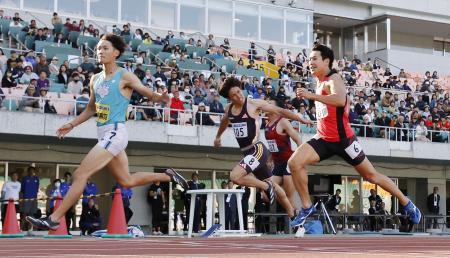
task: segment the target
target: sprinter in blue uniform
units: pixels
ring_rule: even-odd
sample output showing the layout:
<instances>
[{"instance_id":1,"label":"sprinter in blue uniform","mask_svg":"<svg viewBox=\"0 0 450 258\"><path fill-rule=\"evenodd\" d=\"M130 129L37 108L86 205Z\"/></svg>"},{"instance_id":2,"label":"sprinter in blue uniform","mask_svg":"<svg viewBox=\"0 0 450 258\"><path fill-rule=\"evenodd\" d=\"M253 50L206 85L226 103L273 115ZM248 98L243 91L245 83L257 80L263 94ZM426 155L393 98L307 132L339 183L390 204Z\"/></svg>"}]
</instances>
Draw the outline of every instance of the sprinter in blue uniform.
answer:
<instances>
[{"instance_id":1,"label":"sprinter in blue uniform","mask_svg":"<svg viewBox=\"0 0 450 258\"><path fill-rule=\"evenodd\" d=\"M163 173L153 173L141 172L130 174L128 166L128 159L125 150L128 143L128 133L125 125L130 98L134 90L151 100L157 102L169 103L170 99L168 93L159 94L144 86L136 75L123 69L117 65L116 61L125 50L126 45L122 38L107 32L101 39L96 48L98 60L103 66L103 71L93 76L90 81L91 98L85 110L78 116L58 129L57 136L61 139L73 129L95 115L97 123L98 142L90 151L74 173L72 184L60 207L49 216L40 220L28 215L27 220L37 228L54 230L58 228L61 217L75 204L82 193L88 179L101 169L106 166L117 182L125 188L146 184L157 181L167 182L172 180L187 188L187 183L185 179L172 169L168 169Z\"/></svg>"}]
</instances>

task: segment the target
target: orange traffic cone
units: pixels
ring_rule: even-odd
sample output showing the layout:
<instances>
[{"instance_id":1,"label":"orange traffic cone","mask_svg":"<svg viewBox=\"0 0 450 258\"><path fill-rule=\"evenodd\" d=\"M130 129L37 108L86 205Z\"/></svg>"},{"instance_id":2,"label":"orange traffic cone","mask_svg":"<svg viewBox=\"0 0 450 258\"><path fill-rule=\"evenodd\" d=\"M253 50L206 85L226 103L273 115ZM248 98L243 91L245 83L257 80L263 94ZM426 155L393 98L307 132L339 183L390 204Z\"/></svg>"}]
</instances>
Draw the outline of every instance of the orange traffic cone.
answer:
<instances>
[{"instance_id":1,"label":"orange traffic cone","mask_svg":"<svg viewBox=\"0 0 450 258\"><path fill-rule=\"evenodd\" d=\"M105 238L131 238L132 236L128 233L123 204L120 187L115 190L112 206L107 229L107 233L101 237Z\"/></svg>"},{"instance_id":2,"label":"orange traffic cone","mask_svg":"<svg viewBox=\"0 0 450 258\"><path fill-rule=\"evenodd\" d=\"M48 232L48 235L44 236L44 238L70 238L73 236L68 234L66 221L65 216L63 216L60 221L60 224L57 230L51 230L51 228ZM59 194L56 198L54 209L54 210L58 209L62 202L62 198Z\"/></svg>"},{"instance_id":3,"label":"orange traffic cone","mask_svg":"<svg viewBox=\"0 0 450 258\"><path fill-rule=\"evenodd\" d=\"M24 237L24 233L21 233L17 219L17 215L15 207L14 200L13 199L9 199L5 218L3 226L2 234L0 234L0 238L15 238Z\"/></svg>"}]
</instances>

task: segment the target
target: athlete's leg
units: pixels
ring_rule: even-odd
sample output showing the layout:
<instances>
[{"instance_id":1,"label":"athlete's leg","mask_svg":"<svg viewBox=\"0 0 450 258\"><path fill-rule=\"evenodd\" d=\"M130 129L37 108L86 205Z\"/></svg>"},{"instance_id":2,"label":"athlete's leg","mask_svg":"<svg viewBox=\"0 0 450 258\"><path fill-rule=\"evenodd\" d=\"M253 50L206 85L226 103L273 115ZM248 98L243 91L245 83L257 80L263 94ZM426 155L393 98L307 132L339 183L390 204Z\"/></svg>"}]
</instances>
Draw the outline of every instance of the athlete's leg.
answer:
<instances>
[{"instance_id":1,"label":"athlete's leg","mask_svg":"<svg viewBox=\"0 0 450 258\"><path fill-rule=\"evenodd\" d=\"M52 221L59 221L62 216L76 203L83 192L86 185L87 179L97 172L105 166L112 160L114 156L99 145L95 145L83 160L80 165L73 174L72 184L67 194L63 200L61 206L53 212L50 216Z\"/></svg>"},{"instance_id":2,"label":"athlete's leg","mask_svg":"<svg viewBox=\"0 0 450 258\"><path fill-rule=\"evenodd\" d=\"M130 175L128 164L128 159L125 151L122 151L110 161L107 165L108 169L115 178L120 185L126 188L130 188L136 186L145 185L150 183L159 181L162 182L170 182L171 178L167 174L161 173L141 172L137 172Z\"/></svg>"},{"instance_id":3,"label":"athlete's leg","mask_svg":"<svg viewBox=\"0 0 450 258\"><path fill-rule=\"evenodd\" d=\"M256 178L252 173L248 174L246 170L241 167L240 165L236 165L233 169L230 174L230 180L231 180L236 184L243 186L251 187L255 187L259 189L266 190L269 188L269 184Z\"/></svg>"},{"instance_id":4,"label":"athlete's leg","mask_svg":"<svg viewBox=\"0 0 450 258\"><path fill-rule=\"evenodd\" d=\"M285 209L289 217L293 217L295 215L294 213L294 209L291 203L282 187L279 186L279 185L272 181L275 189L277 202ZM272 180L273 176L269 179Z\"/></svg>"},{"instance_id":5,"label":"athlete's leg","mask_svg":"<svg viewBox=\"0 0 450 258\"><path fill-rule=\"evenodd\" d=\"M394 196L397 197L401 205L404 206L409 202L409 199L404 195L390 178L376 171L376 170L366 156L363 162L358 165L354 167L363 178L372 183L378 185L390 193Z\"/></svg>"},{"instance_id":6,"label":"athlete's leg","mask_svg":"<svg viewBox=\"0 0 450 258\"><path fill-rule=\"evenodd\" d=\"M320 161L320 157L312 147L307 143L303 143L292 155L288 162L289 168L292 174L292 178L295 187L300 196L302 203L302 207L306 209L307 208L311 207L312 203L311 204L310 196L308 190L308 179L306 167L308 165L316 163Z\"/></svg>"},{"instance_id":7,"label":"athlete's leg","mask_svg":"<svg viewBox=\"0 0 450 258\"><path fill-rule=\"evenodd\" d=\"M279 176L272 176L272 180L271 178L272 182L273 182L281 186L283 185L283 177Z\"/></svg>"},{"instance_id":8,"label":"athlete's leg","mask_svg":"<svg viewBox=\"0 0 450 258\"><path fill-rule=\"evenodd\" d=\"M293 182L292 175L284 175L283 178L283 182L282 187L285 192L287 197L289 200L291 204L294 208L295 210L296 206L294 202L294 196L295 188Z\"/></svg>"}]
</instances>

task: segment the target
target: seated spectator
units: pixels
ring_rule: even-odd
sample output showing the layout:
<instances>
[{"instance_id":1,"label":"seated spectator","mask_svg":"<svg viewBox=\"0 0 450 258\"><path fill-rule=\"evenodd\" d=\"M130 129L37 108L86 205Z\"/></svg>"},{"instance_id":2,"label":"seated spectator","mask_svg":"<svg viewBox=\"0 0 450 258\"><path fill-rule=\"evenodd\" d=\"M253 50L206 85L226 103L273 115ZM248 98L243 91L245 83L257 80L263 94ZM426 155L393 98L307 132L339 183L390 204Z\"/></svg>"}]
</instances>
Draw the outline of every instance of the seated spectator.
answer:
<instances>
[{"instance_id":1,"label":"seated spectator","mask_svg":"<svg viewBox=\"0 0 450 258\"><path fill-rule=\"evenodd\" d=\"M198 90L195 90L195 95L193 99L194 105L199 105L201 103L207 103L207 99L204 96L203 97L201 92L200 89L196 89Z\"/></svg>"},{"instance_id":2,"label":"seated spectator","mask_svg":"<svg viewBox=\"0 0 450 258\"><path fill-rule=\"evenodd\" d=\"M36 73L32 72L32 68L31 66L27 66L26 68L25 66L25 73L21 76L20 81L21 84L29 84L32 78L33 79L39 79L38 75Z\"/></svg>"},{"instance_id":3,"label":"seated spectator","mask_svg":"<svg viewBox=\"0 0 450 258\"><path fill-rule=\"evenodd\" d=\"M262 87L258 87L257 90L257 92L253 94L253 99L260 99L264 100L266 96L266 93L265 93L263 88Z\"/></svg>"},{"instance_id":4,"label":"seated spectator","mask_svg":"<svg viewBox=\"0 0 450 258\"><path fill-rule=\"evenodd\" d=\"M50 82L47 78L47 73L45 71L41 71L39 74L39 79L38 77L36 86L38 91L40 88L49 88L50 86Z\"/></svg>"},{"instance_id":5,"label":"seated spectator","mask_svg":"<svg viewBox=\"0 0 450 258\"><path fill-rule=\"evenodd\" d=\"M34 98L36 95L36 87L32 86L34 85L29 85L24 96L20 102L19 105L19 110L24 111L35 111L35 110L40 108L39 101L39 99L38 98Z\"/></svg>"},{"instance_id":6,"label":"seated spectator","mask_svg":"<svg viewBox=\"0 0 450 258\"><path fill-rule=\"evenodd\" d=\"M80 65L83 71L92 72L94 72L95 68L94 64L90 62L89 57L90 56L86 55L83 57L83 61Z\"/></svg>"},{"instance_id":7,"label":"seated spectator","mask_svg":"<svg viewBox=\"0 0 450 258\"><path fill-rule=\"evenodd\" d=\"M57 83L65 84L66 85L68 83L69 77L67 69L67 66L63 64L64 65L61 65L59 69L59 73L57 77Z\"/></svg>"},{"instance_id":8,"label":"seated spectator","mask_svg":"<svg viewBox=\"0 0 450 258\"><path fill-rule=\"evenodd\" d=\"M276 98L283 102L284 103L286 99L290 98L286 95L285 90L285 89L282 85L280 88L279 86L278 92L276 96Z\"/></svg>"},{"instance_id":9,"label":"seated spectator","mask_svg":"<svg viewBox=\"0 0 450 258\"><path fill-rule=\"evenodd\" d=\"M49 65L49 69L51 74L54 75L58 75L59 71L59 69L57 65L59 60L58 61L58 57L54 56L52 59L50 64Z\"/></svg>"},{"instance_id":10,"label":"seated spectator","mask_svg":"<svg viewBox=\"0 0 450 258\"><path fill-rule=\"evenodd\" d=\"M198 106L198 110L196 114L195 115L196 119L196 123L199 125L208 125L212 126L215 125L214 121L213 121L208 113L204 113L202 112L206 112L205 103L201 102Z\"/></svg>"},{"instance_id":11,"label":"seated spectator","mask_svg":"<svg viewBox=\"0 0 450 258\"><path fill-rule=\"evenodd\" d=\"M433 71L433 73L431 77L433 77L431 78L436 80L440 78L439 77L437 73L437 71Z\"/></svg>"},{"instance_id":12,"label":"seated spectator","mask_svg":"<svg viewBox=\"0 0 450 258\"><path fill-rule=\"evenodd\" d=\"M369 116L366 114L365 116L364 114L362 126L360 126L359 136L364 137L373 137L373 128L374 124L370 121Z\"/></svg>"},{"instance_id":13,"label":"seated spectator","mask_svg":"<svg viewBox=\"0 0 450 258\"><path fill-rule=\"evenodd\" d=\"M58 33L54 38L53 42L59 44L67 44L67 41L68 40L64 39L64 37L62 33Z\"/></svg>"},{"instance_id":14,"label":"seated spectator","mask_svg":"<svg viewBox=\"0 0 450 258\"><path fill-rule=\"evenodd\" d=\"M11 76L13 75L11 70L7 70L2 79L2 87L7 88L12 88L17 86L17 85L13 77Z\"/></svg>"},{"instance_id":15,"label":"seated spectator","mask_svg":"<svg viewBox=\"0 0 450 258\"><path fill-rule=\"evenodd\" d=\"M211 34L210 35L209 33L208 38L205 43L205 47L208 48L215 47L216 45L213 38L215 37Z\"/></svg>"},{"instance_id":16,"label":"seated spectator","mask_svg":"<svg viewBox=\"0 0 450 258\"><path fill-rule=\"evenodd\" d=\"M82 236L83 235L90 234L100 229L101 223L101 219L98 207L93 198L89 198L86 208L83 209L81 215L79 224Z\"/></svg>"},{"instance_id":17,"label":"seated spectator","mask_svg":"<svg viewBox=\"0 0 450 258\"><path fill-rule=\"evenodd\" d=\"M385 70L384 74L382 75L384 76L388 76L388 77L392 76L392 74L389 67L388 66Z\"/></svg>"},{"instance_id":18,"label":"seated spectator","mask_svg":"<svg viewBox=\"0 0 450 258\"><path fill-rule=\"evenodd\" d=\"M400 71L398 77L399 78L407 78L407 76L404 70L405 69L400 69Z\"/></svg>"},{"instance_id":19,"label":"seated spectator","mask_svg":"<svg viewBox=\"0 0 450 258\"><path fill-rule=\"evenodd\" d=\"M269 47L267 51L267 61L272 64L275 64L276 57L276 53L275 50L274 50L272 45L269 45Z\"/></svg>"},{"instance_id":20,"label":"seated spectator","mask_svg":"<svg viewBox=\"0 0 450 258\"><path fill-rule=\"evenodd\" d=\"M49 67L47 63L46 58L42 53L39 58L39 62L35 65L34 69L33 69L36 74L40 75L43 70L46 74L46 78L47 77L51 74L50 73Z\"/></svg>"},{"instance_id":21,"label":"seated spectator","mask_svg":"<svg viewBox=\"0 0 450 258\"><path fill-rule=\"evenodd\" d=\"M256 66L254 59L253 61L252 58L249 62L249 66L248 64L247 69L251 69L258 70L257 64Z\"/></svg>"},{"instance_id":22,"label":"seated spectator","mask_svg":"<svg viewBox=\"0 0 450 258\"><path fill-rule=\"evenodd\" d=\"M394 127L399 129L396 129L395 138L396 141L407 141L408 139L408 126L404 123L404 119L405 119L403 115L399 115L396 123L394 126Z\"/></svg>"},{"instance_id":23,"label":"seated spectator","mask_svg":"<svg viewBox=\"0 0 450 258\"><path fill-rule=\"evenodd\" d=\"M45 33L44 32L43 29L39 28L37 31L37 33L34 38L35 41L45 41L47 40L47 36L43 34Z\"/></svg>"},{"instance_id":24,"label":"seated spectator","mask_svg":"<svg viewBox=\"0 0 450 258\"><path fill-rule=\"evenodd\" d=\"M90 97L90 90L87 88L83 88L79 97L77 97L76 102L76 109L77 115L81 114L85 109L89 101Z\"/></svg>"},{"instance_id":25,"label":"seated spectator","mask_svg":"<svg viewBox=\"0 0 450 258\"><path fill-rule=\"evenodd\" d=\"M221 102L220 101L220 97L218 93L217 92L214 94L214 98L213 100L210 104L210 112L213 113L225 113L224 108Z\"/></svg>"},{"instance_id":26,"label":"seated spectator","mask_svg":"<svg viewBox=\"0 0 450 258\"><path fill-rule=\"evenodd\" d=\"M428 130L426 126L425 125L425 120L423 119L421 119L419 125L416 126L415 137L417 141L423 141L427 142L431 141L427 138L428 132Z\"/></svg>"},{"instance_id":27,"label":"seated spectator","mask_svg":"<svg viewBox=\"0 0 450 258\"><path fill-rule=\"evenodd\" d=\"M83 87L83 83L80 80L80 74L76 72L74 72L71 77L70 81L67 86L67 93L70 93L74 95L78 95L80 94Z\"/></svg>"}]
</instances>

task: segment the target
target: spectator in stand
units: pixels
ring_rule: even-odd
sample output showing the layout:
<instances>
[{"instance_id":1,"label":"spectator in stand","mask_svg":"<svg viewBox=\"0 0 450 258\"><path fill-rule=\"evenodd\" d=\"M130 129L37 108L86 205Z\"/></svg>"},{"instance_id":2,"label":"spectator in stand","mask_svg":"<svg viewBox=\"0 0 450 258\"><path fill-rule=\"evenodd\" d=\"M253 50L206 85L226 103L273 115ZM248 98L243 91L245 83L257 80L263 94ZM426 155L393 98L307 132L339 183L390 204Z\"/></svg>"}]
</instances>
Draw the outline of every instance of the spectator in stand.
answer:
<instances>
[{"instance_id":1,"label":"spectator in stand","mask_svg":"<svg viewBox=\"0 0 450 258\"><path fill-rule=\"evenodd\" d=\"M14 203L15 205L16 213L20 212L19 211L19 204L18 206L19 195L21 191L21 184L18 180L18 174L17 172L13 172L12 174L11 172L11 180L7 180L3 185L1 191L1 199L5 201L1 204L1 217L2 225L3 225L6 215L8 203L7 201L11 199L15 201Z\"/></svg>"},{"instance_id":2,"label":"spectator in stand","mask_svg":"<svg viewBox=\"0 0 450 258\"><path fill-rule=\"evenodd\" d=\"M257 58L258 52L257 54L256 46L254 42L251 42L250 44L250 48L248 50L248 59L253 60L259 59Z\"/></svg>"},{"instance_id":3,"label":"spectator in stand","mask_svg":"<svg viewBox=\"0 0 450 258\"><path fill-rule=\"evenodd\" d=\"M427 196L427 204L428 210L431 215L439 215L440 200L440 196L438 193L438 187L434 187L433 189L433 193ZM427 224L427 228L430 228L431 226L431 221L433 221L433 228L437 228L438 224L437 223L437 218L433 218L435 219L428 219Z\"/></svg>"},{"instance_id":4,"label":"spectator in stand","mask_svg":"<svg viewBox=\"0 0 450 258\"><path fill-rule=\"evenodd\" d=\"M71 31L80 32L80 29L78 24L77 21L73 20L75 21L72 22ZM74 43L76 42L71 42ZM73 46L75 46L74 44Z\"/></svg>"},{"instance_id":5,"label":"spectator in stand","mask_svg":"<svg viewBox=\"0 0 450 258\"><path fill-rule=\"evenodd\" d=\"M120 36L130 36L131 34L129 26L125 24L124 26L123 24L123 30L120 32Z\"/></svg>"},{"instance_id":6,"label":"spectator in stand","mask_svg":"<svg viewBox=\"0 0 450 258\"><path fill-rule=\"evenodd\" d=\"M89 57L89 55L84 55L83 60L83 61L80 65L84 72L85 71L90 72L94 72L95 68L94 64L90 62Z\"/></svg>"},{"instance_id":7,"label":"spectator in stand","mask_svg":"<svg viewBox=\"0 0 450 258\"><path fill-rule=\"evenodd\" d=\"M275 50L274 50L272 45L269 45L269 47L267 51L267 61L270 63L275 65L276 58L276 54Z\"/></svg>"},{"instance_id":8,"label":"spectator in stand","mask_svg":"<svg viewBox=\"0 0 450 258\"><path fill-rule=\"evenodd\" d=\"M155 79L160 78L161 78L162 82L167 83L167 78L161 70L161 65L157 65L156 68L156 73L153 75ZM176 76L176 73L175 74Z\"/></svg>"},{"instance_id":9,"label":"spectator in stand","mask_svg":"<svg viewBox=\"0 0 450 258\"><path fill-rule=\"evenodd\" d=\"M11 70L11 71L16 67L17 63L18 59L19 61L17 54L15 50L12 50L10 53L11 55L9 59L8 59L6 63L7 63L7 70Z\"/></svg>"},{"instance_id":10,"label":"spectator in stand","mask_svg":"<svg viewBox=\"0 0 450 258\"><path fill-rule=\"evenodd\" d=\"M203 96L200 89L196 89L195 92L195 96L193 98L194 105L200 105L198 104L203 103L205 105L206 102L207 104L207 99Z\"/></svg>"},{"instance_id":11,"label":"spectator in stand","mask_svg":"<svg viewBox=\"0 0 450 258\"><path fill-rule=\"evenodd\" d=\"M81 90L81 95L78 97L77 97L76 101L77 115L81 114L86 108L87 105L89 101L89 97L90 91L88 88L83 88L82 92Z\"/></svg>"},{"instance_id":12,"label":"spectator in stand","mask_svg":"<svg viewBox=\"0 0 450 258\"><path fill-rule=\"evenodd\" d=\"M405 73L404 69L400 69L400 71L398 77L399 78L407 78L407 74Z\"/></svg>"},{"instance_id":13,"label":"spectator in stand","mask_svg":"<svg viewBox=\"0 0 450 258\"><path fill-rule=\"evenodd\" d=\"M81 94L81 91L83 87L82 81L81 83L80 78L80 74L76 72L73 72L71 78L67 86L67 93L70 93L76 96L77 95Z\"/></svg>"},{"instance_id":14,"label":"spectator in stand","mask_svg":"<svg viewBox=\"0 0 450 258\"><path fill-rule=\"evenodd\" d=\"M423 141L428 142L431 141L427 138L428 134L428 130L425 124L425 120L423 117L420 121L419 125L416 126L415 137L417 141Z\"/></svg>"},{"instance_id":15,"label":"spectator in stand","mask_svg":"<svg viewBox=\"0 0 450 258\"><path fill-rule=\"evenodd\" d=\"M47 77L51 74L50 73L49 67L47 63L46 58L42 53L39 57L39 61L35 66L33 70L35 71L35 73L40 75L43 70L45 72Z\"/></svg>"},{"instance_id":16,"label":"spectator in stand","mask_svg":"<svg viewBox=\"0 0 450 258\"><path fill-rule=\"evenodd\" d=\"M359 136L364 137L373 137L373 129L374 123L370 121L370 116L367 114L363 116L363 121L362 125L364 126L360 126ZM370 111L370 110L371 109L367 110Z\"/></svg>"},{"instance_id":17,"label":"spectator in stand","mask_svg":"<svg viewBox=\"0 0 450 258\"><path fill-rule=\"evenodd\" d=\"M179 111L183 111L185 110L184 106L184 102L181 100L180 96L179 89L176 88L172 93L173 94L173 98L171 99L170 110L171 108L170 115L171 121L174 122L178 121L178 117Z\"/></svg>"},{"instance_id":18,"label":"spectator in stand","mask_svg":"<svg viewBox=\"0 0 450 258\"><path fill-rule=\"evenodd\" d=\"M215 47L216 45L213 39L214 39L214 37L211 33L210 35L209 33L208 38L205 43L205 47L208 48Z\"/></svg>"},{"instance_id":19,"label":"spectator in stand","mask_svg":"<svg viewBox=\"0 0 450 258\"><path fill-rule=\"evenodd\" d=\"M39 99L36 99L32 97L36 97L39 95L39 91L36 91L36 87L32 85L29 85L22 99L19 103L19 110L24 111L31 112L36 110L40 108L39 101Z\"/></svg>"},{"instance_id":20,"label":"spectator in stand","mask_svg":"<svg viewBox=\"0 0 450 258\"><path fill-rule=\"evenodd\" d=\"M35 19L31 20L29 25L23 28L22 31L26 32L29 36L35 36L37 32L37 25L35 20L33 20Z\"/></svg>"},{"instance_id":21,"label":"spectator in stand","mask_svg":"<svg viewBox=\"0 0 450 258\"><path fill-rule=\"evenodd\" d=\"M2 79L2 84L1 82L3 88L12 88L17 86L17 85L13 77L12 71L8 69L4 75Z\"/></svg>"},{"instance_id":22,"label":"spectator in stand","mask_svg":"<svg viewBox=\"0 0 450 258\"><path fill-rule=\"evenodd\" d=\"M408 91L412 91L411 87L408 85L408 81L406 79L405 81L404 79L403 84L401 88L401 90Z\"/></svg>"},{"instance_id":23,"label":"spectator in stand","mask_svg":"<svg viewBox=\"0 0 450 258\"><path fill-rule=\"evenodd\" d=\"M391 119L387 116L387 111L385 110L383 110L381 116L376 119L375 121L375 125L379 126L388 127L390 126ZM386 129L384 128L380 128L380 134L381 138L386 138Z\"/></svg>"},{"instance_id":24,"label":"spectator in stand","mask_svg":"<svg viewBox=\"0 0 450 258\"><path fill-rule=\"evenodd\" d=\"M210 112L215 113L225 113L224 108L221 102L220 101L220 97L218 93L216 91L214 94L214 99L210 104Z\"/></svg>"},{"instance_id":25,"label":"spectator in stand","mask_svg":"<svg viewBox=\"0 0 450 258\"><path fill-rule=\"evenodd\" d=\"M21 76L20 81L21 84L29 84L32 78L37 80L39 78L37 74L33 72L32 73L32 68L31 66L27 66L26 68L25 66L25 73Z\"/></svg>"},{"instance_id":26,"label":"spectator in stand","mask_svg":"<svg viewBox=\"0 0 450 258\"><path fill-rule=\"evenodd\" d=\"M56 12L54 12L51 20L52 25L61 24L62 24L62 20Z\"/></svg>"},{"instance_id":27,"label":"spectator in stand","mask_svg":"<svg viewBox=\"0 0 450 258\"><path fill-rule=\"evenodd\" d=\"M39 189L39 178L36 174L37 170L36 171L36 166L33 162L27 169L27 175L21 179L21 198L28 199L34 199L22 203L20 208L21 216L21 227L23 231L27 231L30 227L29 223L25 221L25 217L29 215L33 215L33 216L37 213L38 209L37 202L37 196Z\"/></svg>"},{"instance_id":28,"label":"spectator in stand","mask_svg":"<svg viewBox=\"0 0 450 258\"><path fill-rule=\"evenodd\" d=\"M67 66L63 64L63 65L60 66L59 73L57 77L57 83L64 84L68 84L69 77L67 69Z\"/></svg>"},{"instance_id":29,"label":"spectator in stand","mask_svg":"<svg viewBox=\"0 0 450 258\"><path fill-rule=\"evenodd\" d=\"M81 235L86 235L86 233L89 235L94 232L100 229L101 223L101 219L99 211L97 204L95 204L95 202L94 198L89 198L87 203L86 208L83 209L82 212L80 219L79 226L81 231Z\"/></svg>"},{"instance_id":30,"label":"spectator in stand","mask_svg":"<svg viewBox=\"0 0 450 258\"><path fill-rule=\"evenodd\" d=\"M264 100L266 96L266 93L265 93L263 88L261 87L257 87L257 93L256 91L253 95L253 99L260 99Z\"/></svg>"},{"instance_id":31,"label":"spectator in stand","mask_svg":"<svg viewBox=\"0 0 450 258\"><path fill-rule=\"evenodd\" d=\"M65 39L64 38L64 37L62 33L58 33L54 39L53 41L56 43L61 44L67 44L67 40Z\"/></svg>"},{"instance_id":32,"label":"spectator in stand","mask_svg":"<svg viewBox=\"0 0 450 258\"><path fill-rule=\"evenodd\" d=\"M47 73L45 71L41 71L39 74L39 77L37 81L37 91L40 92L38 91L42 88L50 88L50 82L47 78Z\"/></svg>"},{"instance_id":33,"label":"spectator in stand","mask_svg":"<svg viewBox=\"0 0 450 258\"><path fill-rule=\"evenodd\" d=\"M396 128L398 128L399 129L396 129L395 138L396 141L407 141L408 139L408 126L404 123L404 119L405 119L404 115L399 115L398 118L398 120L394 126Z\"/></svg>"},{"instance_id":34,"label":"spectator in stand","mask_svg":"<svg viewBox=\"0 0 450 258\"><path fill-rule=\"evenodd\" d=\"M54 56L51 61L49 65L49 70L52 75L58 75L59 71L59 69L57 65L59 60L58 61L58 57Z\"/></svg>"},{"instance_id":35,"label":"spectator in stand","mask_svg":"<svg viewBox=\"0 0 450 258\"><path fill-rule=\"evenodd\" d=\"M431 77L433 77L431 78L436 80L440 78L439 77L437 73L437 71L433 71L433 73Z\"/></svg>"},{"instance_id":36,"label":"spectator in stand","mask_svg":"<svg viewBox=\"0 0 450 258\"><path fill-rule=\"evenodd\" d=\"M206 107L205 103L201 102L200 102L198 106L198 110L196 114L195 113L196 120L196 124L201 125L205 125L214 126L215 124L208 113L203 113L206 112Z\"/></svg>"},{"instance_id":37,"label":"spectator in stand","mask_svg":"<svg viewBox=\"0 0 450 258\"><path fill-rule=\"evenodd\" d=\"M392 74L389 67L388 66L385 70L384 74L382 75L384 76L388 76L388 77L392 76Z\"/></svg>"}]
</instances>

